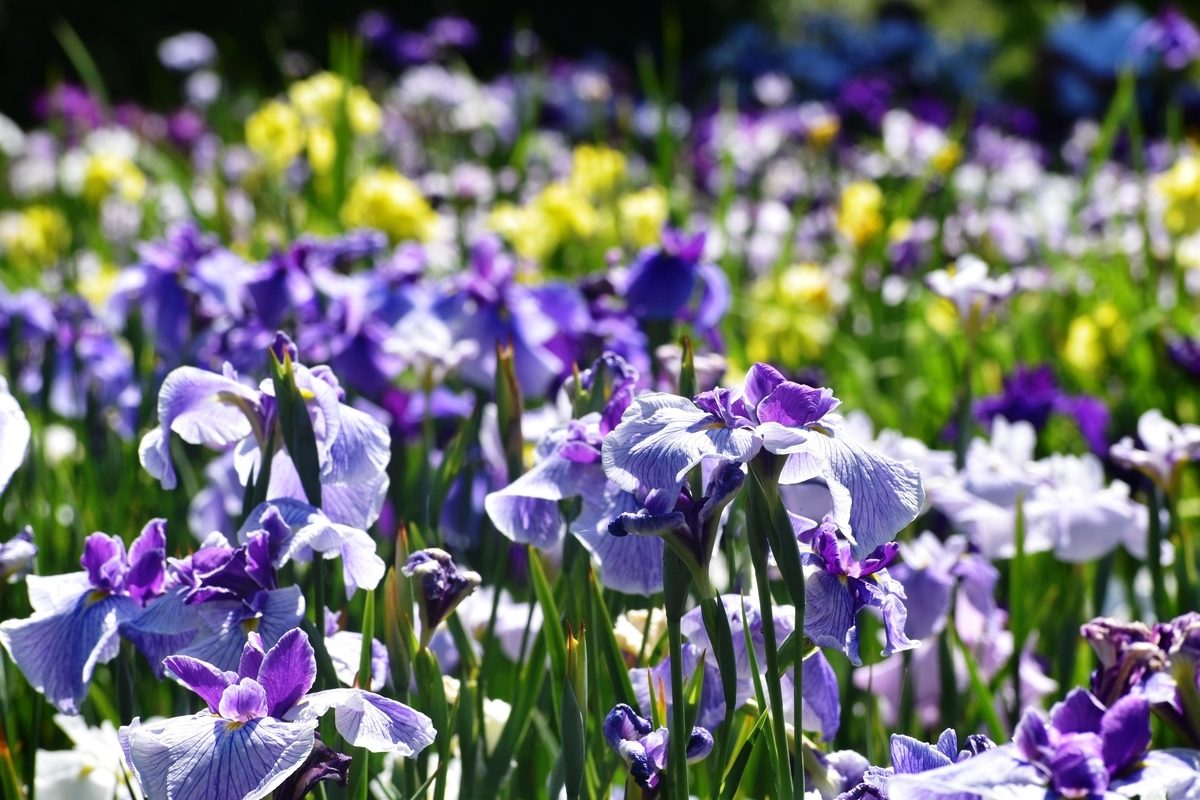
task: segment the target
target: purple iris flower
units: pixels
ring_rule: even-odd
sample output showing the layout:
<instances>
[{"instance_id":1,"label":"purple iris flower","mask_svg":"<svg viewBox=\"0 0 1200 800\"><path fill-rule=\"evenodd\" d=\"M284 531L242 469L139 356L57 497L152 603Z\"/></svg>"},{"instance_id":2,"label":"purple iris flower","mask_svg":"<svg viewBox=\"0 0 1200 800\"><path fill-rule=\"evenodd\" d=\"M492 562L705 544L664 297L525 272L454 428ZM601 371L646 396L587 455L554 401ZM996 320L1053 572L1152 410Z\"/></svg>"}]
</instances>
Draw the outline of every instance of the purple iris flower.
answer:
<instances>
[{"instance_id":1,"label":"purple iris flower","mask_svg":"<svg viewBox=\"0 0 1200 800\"><path fill-rule=\"evenodd\" d=\"M199 658L224 669L234 669L250 633L256 633L269 647L301 622L306 604L298 586L279 587L275 568L297 537L275 507L255 517L259 529L242 535L246 544L233 548L217 533L200 550L183 560L170 560L163 595L120 626L121 633L142 651L157 676L162 677L163 658L173 654Z\"/></svg>"},{"instance_id":2,"label":"purple iris flower","mask_svg":"<svg viewBox=\"0 0 1200 800\"><path fill-rule=\"evenodd\" d=\"M996 610L994 590L1000 576L998 570L981 554L969 552L966 537L953 535L943 543L931 532L926 531L913 541L899 544L899 550L904 562L895 564L890 568L891 576L905 588L907 619L904 630L909 639L920 640L941 632L945 627L956 590L963 592L974 607L982 614L989 616Z\"/></svg>"},{"instance_id":3,"label":"purple iris flower","mask_svg":"<svg viewBox=\"0 0 1200 800\"><path fill-rule=\"evenodd\" d=\"M1044 429L1052 412L1073 417L1090 448L1096 453L1105 454L1109 448L1105 434L1109 418L1108 409L1100 399L1086 395L1070 396L1061 390L1049 365L1033 367L1018 363L1013 372L1004 378L1004 392L1000 395L982 398L975 403L973 410L976 419L987 428L996 416L1002 416L1010 422L1027 421L1039 432Z\"/></svg>"},{"instance_id":4,"label":"purple iris flower","mask_svg":"<svg viewBox=\"0 0 1200 800\"><path fill-rule=\"evenodd\" d=\"M648 596L662 590L662 540L655 538L609 536L610 524L624 514L638 511L642 507L636 497L607 480L602 464L602 441L630 404L640 378L638 371L614 353L607 353L579 375L579 390L594 398L597 410L551 431L537 444L535 467L507 486L486 496L485 507L495 527L510 539L546 550L555 546L563 536L564 529L558 501L580 496L582 503L581 512L568 527L599 563L599 579L604 586L617 591ZM596 375L603 375L603 385L597 385Z\"/></svg>"},{"instance_id":5,"label":"purple iris flower","mask_svg":"<svg viewBox=\"0 0 1200 800\"><path fill-rule=\"evenodd\" d=\"M681 232L668 228L663 231L662 246L648 248L638 255L625 278L623 294L634 317L648 321L681 319L690 322L702 333L714 329L729 310L732 294L728 278L720 267L702 261L706 237L702 232L690 238ZM699 300L692 300L699 289Z\"/></svg>"},{"instance_id":6,"label":"purple iris flower","mask_svg":"<svg viewBox=\"0 0 1200 800\"><path fill-rule=\"evenodd\" d=\"M16 583L26 576L32 568L33 561L39 551L34 541L32 526L27 526L8 540L0 544L0 578L10 583Z\"/></svg>"},{"instance_id":7,"label":"purple iris flower","mask_svg":"<svg viewBox=\"0 0 1200 800\"><path fill-rule=\"evenodd\" d=\"M436 302L433 309L449 326L456 340L472 340L477 342L479 357L461 365L460 373L464 381L477 387L490 389L494 386L495 346L512 341L517 378L524 396L530 398L544 397L558 379L569 372L569 363L555 352L563 332L557 317L565 307L587 309L577 289L551 283L534 289L515 282L516 262L503 248L498 237L486 236L475 243L471 251L470 269L456 290Z\"/></svg>"},{"instance_id":8,"label":"purple iris flower","mask_svg":"<svg viewBox=\"0 0 1200 800\"><path fill-rule=\"evenodd\" d=\"M1161 9L1156 17L1143 23L1141 27L1135 32L1130 45L1132 51L1137 54L1147 51L1156 53L1161 57L1163 65L1173 71L1183 70L1195 61L1200 54L1200 33L1188 18L1175 5L1167 5Z\"/></svg>"},{"instance_id":9,"label":"purple iris flower","mask_svg":"<svg viewBox=\"0 0 1200 800\"><path fill-rule=\"evenodd\" d=\"M996 748L996 744L985 736L978 734L968 736L960 752L957 733L949 728L942 732L934 746L905 735L893 734L890 743L890 754L892 766L888 768L868 767L863 776L863 783L850 792L852 798L877 798L881 800L889 800L888 783L895 775L916 775L955 764Z\"/></svg>"},{"instance_id":10,"label":"purple iris flower","mask_svg":"<svg viewBox=\"0 0 1200 800\"><path fill-rule=\"evenodd\" d=\"M1107 708L1083 688L1073 690L1064 701L1053 706L1048 719L1040 712L1029 708L1016 727L1013 744L997 747L965 760L916 775L895 775L887 781L888 800L903 800L991 796L1003 789L1010 793L1050 791L1067 798L1114 796L1183 796L1200 781L1195 762L1188 751L1147 752L1151 740L1150 705L1146 698L1129 696Z\"/></svg>"},{"instance_id":11,"label":"purple iris flower","mask_svg":"<svg viewBox=\"0 0 1200 800\"><path fill-rule=\"evenodd\" d=\"M679 491L689 471L705 460L747 463L762 451L787 458L778 481L784 486L803 485L805 491L784 499L790 510L812 520L831 513L840 531L852 541L856 558L864 558L913 520L921 509L924 496L919 472L911 462L898 462L863 447L841 430L841 416L832 413L839 403L830 389L818 389L788 381L775 368L758 363L751 368L742 387L704 392L692 400L657 392L636 397L619 424L603 441L603 466L609 479L627 492Z\"/></svg>"},{"instance_id":12,"label":"purple iris flower","mask_svg":"<svg viewBox=\"0 0 1200 800\"><path fill-rule=\"evenodd\" d=\"M639 715L626 704L618 704L607 715L603 724L603 733L608 744L625 762L638 785L646 789L653 789L658 785L660 773L667 768L668 742L668 728L654 729L652 723ZM711 733L703 727L693 727L686 750L688 764L694 764L707 757L714 745Z\"/></svg>"},{"instance_id":13,"label":"purple iris flower","mask_svg":"<svg viewBox=\"0 0 1200 800\"><path fill-rule=\"evenodd\" d=\"M257 635L250 634L235 670L225 670L199 659L177 655L166 660L166 667L205 701L207 708L194 715L144 723L138 718L118 731L126 761L148 798L203 797L209 800L248 800L268 795L308 762L316 744L315 730L320 716L335 709L335 727L349 745L405 757L419 753L435 740L435 732L429 718L401 703L370 692L351 688L309 693L317 675L315 655L306 633L298 629L289 632L268 650Z\"/></svg>"},{"instance_id":14,"label":"purple iris flower","mask_svg":"<svg viewBox=\"0 0 1200 800\"><path fill-rule=\"evenodd\" d=\"M1091 644L1097 655L1100 665L1091 675L1091 691L1103 702L1110 705L1122 697L1131 694L1146 694L1155 702L1169 702L1175 697L1174 682L1169 675L1170 657L1162 639L1163 627L1157 626L1151 627L1139 622L1125 622L1109 618L1097 618L1081 626L1081 635Z\"/></svg>"},{"instance_id":15,"label":"purple iris flower","mask_svg":"<svg viewBox=\"0 0 1200 800\"><path fill-rule=\"evenodd\" d=\"M882 654L886 656L916 647L918 643L910 640L905 632L907 617L904 586L888 575L886 568L898 553L899 545L894 542L882 544L861 561L853 555L850 543L839 539L834 524L827 518L812 534L810 549L801 549L801 559L806 571L806 597L805 634L817 645L835 649L843 653L857 666L861 665L856 618L860 610L867 607L879 609L883 618L886 644Z\"/></svg>"},{"instance_id":16,"label":"purple iris flower","mask_svg":"<svg viewBox=\"0 0 1200 800\"><path fill-rule=\"evenodd\" d=\"M401 569L402 573L413 580L415 598L419 607L423 646L428 646L437 628L454 610L457 606L479 586L481 579L478 573L470 570L460 570L447 552L436 548L429 548L412 553Z\"/></svg>"},{"instance_id":17,"label":"purple iris flower","mask_svg":"<svg viewBox=\"0 0 1200 800\"><path fill-rule=\"evenodd\" d=\"M430 39L437 44L444 47L469 48L478 43L479 37L478 32L473 24L465 18L452 15L448 15L435 18L429 22L426 28L426 32Z\"/></svg>"},{"instance_id":18,"label":"purple iris flower","mask_svg":"<svg viewBox=\"0 0 1200 800\"><path fill-rule=\"evenodd\" d=\"M725 715L725 704L722 692L719 669L704 659L705 651L700 647L689 642L682 645L682 673L685 684L689 684L697 668L704 667L703 687L697 710L696 723L699 727L711 730L716 728L723 722ZM629 678L641 710L650 716L652 705L661 697L665 697L667 713L665 718L669 719L672 706L671 658L667 656L656 666L643 669L633 669L629 671Z\"/></svg>"},{"instance_id":19,"label":"purple iris flower","mask_svg":"<svg viewBox=\"0 0 1200 800\"><path fill-rule=\"evenodd\" d=\"M21 669L27 681L63 714L77 714L86 696L95 666L112 660L119 653L119 625L130 619L162 592L166 557L165 520L156 519L149 522L127 551L121 538L97 532L87 538L81 560L83 571L54 576L29 575L26 580L33 616L22 620L7 620L0 624L0 640L14 663Z\"/></svg>"},{"instance_id":20,"label":"purple iris flower","mask_svg":"<svg viewBox=\"0 0 1200 800\"><path fill-rule=\"evenodd\" d=\"M724 510L742 488L745 478L742 465L720 461L712 470L704 497L693 498L688 484L683 484L678 492L653 490L638 498L644 507L636 512L625 512L613 519L608 526L608 533L621 538L631 534L660 537L668 542L692 572L704 594L708 594L708 570Z\"/></svg>"},{"instance_id":21,"label":"purple iris flower","mask_svg":"<svg viewBox=\"0 0 1200 800\"><path fill-rule=\"evenodd\" d=\"M1192 337L1178 336L1169 341L1167 345L1167 352L1171 359L1193 377L1200 377L1200 341Z\"/></svg>"},{"instance_id":22,"label":"purple iris flower","mask_svg":"<svg viewBox=\"0 0 1200 800\"><path fill-rule=\"evenodd\" d=\"M236 371L227 363L220 374L185 366L169 373L158 397L159 426L147 433L139 448L140 463L169 490L177 485L170 453L169 432L174 431L185 441L218 449L235 448L239 475L243 485L256 470L278 420L273 381L265 380L257 390L239 381ZM295 347L285 335L279 333L273 346L291 352L297 384L306 399L317 440L325 514L335 523L365 530L377 519L389 482L386 469L390 459L390 436L386 427L369 415L343 403L344 391L328 366L308 368L298 363ZM306 496L287 448L275 450L267 498L304 500Z\"/></svg>"},{"instance_id":23,"label":"purple iris flower","mask_svg":"<svg viewBox=\"0 0 1200 800\"><path fill-rule=\"evenodd\" d=\"M750 598L735 594L726 594L720 598L729 622L733 643L734 661L737 670L736 695L737 708L741 708L754 694L750 654L745 642L747 632L754 648L755 661L765 680L766 657L763 616L757 602ZM802 730L817 733L823 741L832 741L840 726L840 697L836 674L821 651L817 651L803 660L802 673ZM684 615L681 621L681 631L692 645L702 648L706 654L707 668L717 669L714 647L709 639L700 608L696 608ZM792 606L772 606L776 640L781 642L795 630L795 612ZM789 669L782 678L785 720L794 725L794 669ZM713 685L717 700L722 700L718 722L724 718L724 705L718 682ZM634 680L635 691L642 691ZM709 685L706 671L705 687Z\"/></svg>"}]
</instances>

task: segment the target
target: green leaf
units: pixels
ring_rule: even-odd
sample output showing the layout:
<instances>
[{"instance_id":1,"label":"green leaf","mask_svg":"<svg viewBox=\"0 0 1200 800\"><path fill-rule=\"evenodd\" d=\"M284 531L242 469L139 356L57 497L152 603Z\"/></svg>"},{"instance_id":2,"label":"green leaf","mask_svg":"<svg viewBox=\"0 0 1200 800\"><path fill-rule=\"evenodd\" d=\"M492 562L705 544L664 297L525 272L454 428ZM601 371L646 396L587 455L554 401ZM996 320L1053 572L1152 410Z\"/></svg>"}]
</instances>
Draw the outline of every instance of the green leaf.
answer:
<instances>
[{"instance_id":1,"label":"green leaf","mask_svg":"<svg viewBox=\"0 0 1200 800\"><path fill-rule=\"evenodd\" d=\"M430 530L434 530L441 515L441 511L449 491L464 466L467 451L477 440L485 403L477 397L474 410L444 452L443 458L436 471L428 503L427 512Z\"/></svg>"},{"instance_id":2,"label":"green leaf","mask_svg":"<svg viewBox=\"0 0 1200 800\"><path fill-rule=\"evenodd\" d=\"M528 546L528 558L531 580L538 602L542 608L544 620L542 630L551 662L551 674L554 696L561 696L563 679L566 673L567 658L565 636L563 631L561 618L552 590L547 581L542 565L540 553L533 546Z\"/></svg>"},{"instance_id":3,"label":"green leaf","mask_svg":"<svg viewBox=\"0 0 1200 800\"><path fill-rule=\"evenodd\" d=\"M498 425L506 463L509 483L514 481L524 472L524 439L522 434L523 400L520 387L515 370L515 361L513 348L511 340L505 344L496 342L495 393Z\"/></svg>"},{"instance_id":4,"label":"green leaf","mask_svg":"<svg viewBox=\"0 0 1200 800\"><path fill-rule=\"evenodd\" d=\"M72 26L65 20L60 19L54 26L54 33L90 94L97 100L103 113L107 116L110 103L104 80L95 62L84 44Z\"/></svg>"},{"instance_id":5,"label":"green leaf","mask_svg":"<svg viewBox=\"0 0 1200 800\"><path fill-rule=\"evenodd\" d=\"M296 384L294 370L290 355L285 351L282 364L272 349L270 355L272 377L284 444L293 461L309 504L319 508L323 506L320 478L320 461L315 434L304 397Z\"/></svg>"},{"instance_id":6,"label":"green leaf","mask_svg":"<svg viewBox=\"0 0 1200 800\"><path fill-rule=\"evenodd\" d=\"M569 678L564 681L560 707L560 721L564 775L564 783L568 798L574 799L580 797L580 788L583 781L586 756L585 727L584 720L572 682Z\"/></svg>"},{"instance_id":7,"label":"green leaf","mask_svg":"<svg viewBox=\"0 0 1200 800\"><path fill-rule=\"evenodd\" d=\"M589 572L589 582L591 591L592 613L598 617L598 621L591 628L599 630L596 634L601 642L605 666L611 679L617 702L633 706L637 703L635 694L620 646L615 637L614 627L594 572Z\"/></svg>"},{"instance_id":8,"label":"green leaf","mask_svg":"<svg viewBox=\"0 0 1200 800\"><path fill-rule=\"evenodd\" d=\"M722 780L722 787L719 800L732 800L736 794L746 767L751 757L758 736L768 716L762 713L756 722Z\"/></svg>"}]
</instances>

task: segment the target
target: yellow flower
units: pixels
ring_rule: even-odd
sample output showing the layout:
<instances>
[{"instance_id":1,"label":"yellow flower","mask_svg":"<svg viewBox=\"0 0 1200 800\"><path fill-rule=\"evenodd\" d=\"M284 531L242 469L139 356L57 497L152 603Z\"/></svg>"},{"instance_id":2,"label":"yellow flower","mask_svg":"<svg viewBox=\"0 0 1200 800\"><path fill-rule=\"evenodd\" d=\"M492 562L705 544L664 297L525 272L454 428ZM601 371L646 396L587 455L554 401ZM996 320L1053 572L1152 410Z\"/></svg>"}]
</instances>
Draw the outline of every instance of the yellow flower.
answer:
<instances>
[{"instance_id":1,"label":"yellow flower","mask_svg":"<svg viewBox=\"0 0 1200 800\"><path fill-rule=\"evenodd\" d=\"M373 227L386 232L393 241L408 239L427 240L432 237L437 221L437 216L416 185L389 166L363 175L356 181L341 210L341 220L348 227Z\"/></svg>"},{"instance_id":2,"label":"yellow flower","mask_svg":"<svg viewBox=\"0 0 1200 800\"><path fill-rule=\"evenodd\" d=\"M823 114L820 119L808 129L808 138L814 147L822 148L834 139L840 130L840 120L835 114Z\"/></svg>"},{"instance_id":3,"label":"yellow flower","mask_svg":"<svg viewBox=\"0 0 1200 800\"><path fill-rule=\"evenodd\" d=\"M1090 316L1084 315L1073 319L1069 326L1067 339L1063 349L1063 359L1076 371L1085 374L1092 374L1104 363L1105 351L1102 341L1100 328Z\"/></svg>"},{"instance_id":4,"label":"yellow flower","mask_svg":"<svg viewBox=\"0 0 1200 800\"><path fill-rule=\"evenodd\" d=\"M70 244L71 232L67 220L61 212L48 206L36 205L19 212L8 212L0 216L0 252L14 263L23 266L43 267L55 263Z\"/></svg>"},{"instance_id":5,"label":"yellow flower","mask_svg":"<svg viewBox=\"0 0 1200 800\"><path fill-rule=\"evenodd\" d=\"M540 194L535 202L540 206L547 220L559 233L560 240L571 234L580 238L589 238L595 230L597 222L595 210L585 197L565 184L557 183L546 187Z\"/></svg>"},{"instance_id":6,"label":"yellow flower","mask_svg":"<svg viewBox=\"0 0 1200 800\"><path fill-rule=\"evenodd\" d=\"M622 153L607 147L583 144L574 149L572 172L570 178L571 187L581 194L593 197L610 193L623 178L625 173L625 159Z\"/></svg>"},{"instance_id":7,"label":"yellow flower","mask_svg":"<svg viewBox=\"0 0 1200 800\"><path fill-rule=\"evenodd\" d=\"M836 224L837 230L858 248L883 229L884 221L881 211L883 202L883 194L877 185L869 181L857 181L846 186L842 191L840 207L837 215Z\"/></svg>"},{"instance_id":8,"label":"yellow flower","mask_svg":"<svg viewBox=\"0 0 1200 800\"><path fill-rule=\"evenodd\" d=\"M363 86L355 86L350 88L346 100L346 110L350 129L355 134L361 136L372 135L380 130L382 122L382 113L380 108L371 97L368 91Z\"/></svg>"},{"instance_id":9,"label":"yellow flower","mask_svg":"<svg viewBox=\"0 0 1200 800\"><path fill-rule=\"evenodd\" d=\"M498 203L488 217L486 223L487 227L498 233L511 244L514 250L523 257L541 261L558 246L558 238L550 228L539 208L533 205L522 207L509 203Z\"/></svg>"},{"instance_id":10,"label":"yellow flower","mask_svg":"<svg viewBox=\"0 0 1200 800\"><path fill-rule=\"evenodd\" d=\"M638 248L658 243L660 239L662 228L668 217L668 199L666 191L661 186L651 186L639 191L623 195L618 202L621 231L624 240Z\"/></svg>"},{"instance_id":11,"label":"yellow flower","mask_svg":"<svg viewBox=\"0 0 1200 800\"><path fill-rule=\"evenodd\" d=\"M889 242L901 241L907 238L911 232L913 227L913 223L911 219L905 218L898 218L891 223L888 227L887 234L887 238Z\"/></svg>"},{"instance_id":12,"label":"yellow flower","mask_svg":"<svg viewBox=\"0 0 1200 800\"><path fill-rule=\"evenodd\" d=\"M306 119L334 125L339 115L339 111L347 90L346 82L339 75L326 71L317 74L305 80L294 83L288 88L288 97L293 107Z\"/></svg>"},{"instance_id":13,"label":"yellow flower","mask_svg":"<svg viewBox=\"0 0 1200 800\"><path fill-rule=\"evenodd\" d=\"M936 171L946 173L953 169L960 162L963 153L961 145L955 141L947 141L931 158L930 163Z\"/></svg>"},{"instance_id":14,"label":"yellow flower","mask_svg":"<svg viewBox=\"0 0 1200 800\"><path fill-rule=\"evenodd\" d=\"M1177 160L1171 169L1156 178L1153 183L1152 189L1165 198L1167 204L1163 216L1164 225L1173 234L1188 234L1200 228L1200 160L1195 153L1190 153Z\"/></svg>"},{"instance_id":15,"label":"yellow flower","mask_svg":"<svg viewBox=\"0 0 1200 800\"><path fill-rule=\"evenodd\" d=\"M80 275L77 285L79 293L95 308L101 308L110 296L119 273L118 269L111 263L106 262L87 274Z\"/></svg>"},{"instance_id":16,"label":"yellow flower","mask_svg":"<svg viewBox=\"0 0 1200 800\"><path fill-rule=\"evenodd\" d=\"M329 127L324 125L315 125L308 130L307 145L308 160L315 173L319 175L327 174L333 167L337 152L337 144L335 135Z\"/></svg>"},{"instance_id":17,"label":"yellow flower","mask_svg":"<svg viewBox=\"0 0 1200 800\"><path fill-rule=\"evenodd\" d=\"M129 202L139 202L145 194L147 184L145 176L139 168L128 158L114 153L100 153L92 156L88 161L84 172L83 195L89 202L98 203L114 190L124 199Z\"/></svg>"},{"instance_id":18,"label":"yellow flower","mask_svg":"<svg viewBox=\"0 0 1200 800\"><path fill-rule=\"evenodd\" d=\"M272 100L264 105L247 119L245 129L247 146L264 160L269 170L278 174L305 148L306 138L302 121L295 109L284 103Z\"/></svg>"},{"instance_id":19,"label":"yellow flower","mask_svg":"<svg viewBox=\"0 0 1200 800\"><path fill-rule=\"evenodd\" d=\"M776 275L759 279L751 288L747 305L752 317L751 332L747 341L747 355L751 360L780 363L787 367L797 367L817 356L830 340L834 331L834 316L841 306L843 290L825 271L816 264L805 263L792 266Z\"/></svg>"}]
</instances>

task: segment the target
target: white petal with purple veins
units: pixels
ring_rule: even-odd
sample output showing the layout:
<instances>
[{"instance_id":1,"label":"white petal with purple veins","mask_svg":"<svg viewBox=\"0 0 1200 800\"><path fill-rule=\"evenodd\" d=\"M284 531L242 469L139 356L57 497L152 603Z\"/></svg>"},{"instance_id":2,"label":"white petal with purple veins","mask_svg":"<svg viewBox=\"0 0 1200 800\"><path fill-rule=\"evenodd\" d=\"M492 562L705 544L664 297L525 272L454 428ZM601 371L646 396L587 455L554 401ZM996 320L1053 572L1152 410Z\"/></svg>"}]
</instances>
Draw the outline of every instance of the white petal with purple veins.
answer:
<instances>
[{"instance_id":1,"label":"white petal with purple veins","mask_svg":"<svg viewBox=\"0 0 1200 800\"><path fill-rule=\"evenodd\" d=\"M350 745L365 748L374 752L394 753L407 758L420 752L434 742L435 734L430 718L397 701L357 689L334 689L307 695L299 705L286 715L286 719L315 720L331 709L335 709L335 723L338 731Z\"/></svg>"}]
</instances>

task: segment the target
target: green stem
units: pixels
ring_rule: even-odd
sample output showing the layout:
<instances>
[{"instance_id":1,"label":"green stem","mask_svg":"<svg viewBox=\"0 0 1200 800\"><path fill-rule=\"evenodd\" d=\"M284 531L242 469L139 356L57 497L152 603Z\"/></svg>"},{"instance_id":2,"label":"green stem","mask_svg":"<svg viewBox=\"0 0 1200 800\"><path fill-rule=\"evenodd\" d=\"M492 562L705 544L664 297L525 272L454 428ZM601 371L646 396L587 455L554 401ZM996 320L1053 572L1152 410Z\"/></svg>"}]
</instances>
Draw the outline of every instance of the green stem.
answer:
<instances>
[{"instance_id":1,"label":"green stem","mask_svg":"<svg viewBox=\"0 0 1200 800\"><path fill-rule=\"evenodd\" d=\"M1148 516L1147 566L1152 580L1152 597L1155 616L1159 622L1169 620L1172 616L1168 597L1166 592L1161 557L1161 545L1163 536L1160 512L1162 500L1159 487L1155 484L1147 494Z\"/></svg>"},{"instance_id":2,"label":"green stem","mask_svg":"<svg viewBox=\"0 0 1200 800\"><path fill-rule=\"evenodd\" d=\"M686 725L686 690L682 669L682 644L681 621L691 579L691 573L671 548L666 546L663 554L665 598L672 682L671 691L672 706L668 726L669 731L667 773L670 798L688 798L687 745L691 734Z\"/></svg>"},{"instance_id":3,"label":"green stem","mask_svg":"<svg viewBox=\"0 0 1200 800\"><path fill-rule=\"evenodd\" d=\"M767 666L767 682L773 736L779 756L779 767L776 781L779 798L787 798L793 796L793 785L792 776L785 761L788 749L778 662L777 646L767 564L765 543L761 538L761 532L750 531L748 538L751 546L751 554L758 587L760 618L764 621L762 628Z\"/></svg>"}]
</instances>

